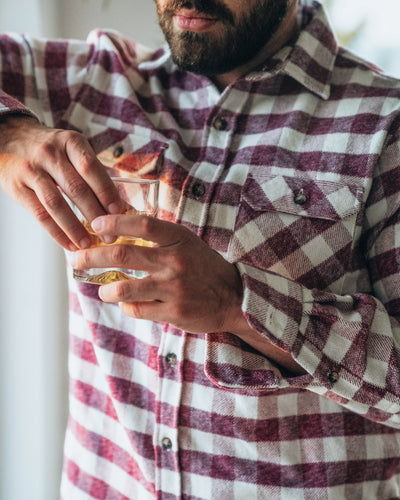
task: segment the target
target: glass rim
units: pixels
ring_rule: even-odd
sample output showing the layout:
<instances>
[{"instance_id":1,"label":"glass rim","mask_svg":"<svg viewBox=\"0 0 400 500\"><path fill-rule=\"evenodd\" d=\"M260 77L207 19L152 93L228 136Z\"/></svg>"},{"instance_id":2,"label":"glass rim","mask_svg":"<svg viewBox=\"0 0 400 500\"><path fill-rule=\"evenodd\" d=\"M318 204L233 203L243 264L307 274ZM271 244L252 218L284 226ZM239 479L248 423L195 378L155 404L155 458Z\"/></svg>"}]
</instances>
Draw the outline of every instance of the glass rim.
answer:
<instances>
[{"instance_id":1,"label":"glass rim","mask_svg":"<svg viewBox=\"0 0 400 500\"><path fill-rule=\"evenodd\" d=\"M123 182L137 184L155 184L159 183L159 179L148 179L138 178L122 177L118 177L112 176L111 179L114 182Z\"/></svg>"}]
</instances>

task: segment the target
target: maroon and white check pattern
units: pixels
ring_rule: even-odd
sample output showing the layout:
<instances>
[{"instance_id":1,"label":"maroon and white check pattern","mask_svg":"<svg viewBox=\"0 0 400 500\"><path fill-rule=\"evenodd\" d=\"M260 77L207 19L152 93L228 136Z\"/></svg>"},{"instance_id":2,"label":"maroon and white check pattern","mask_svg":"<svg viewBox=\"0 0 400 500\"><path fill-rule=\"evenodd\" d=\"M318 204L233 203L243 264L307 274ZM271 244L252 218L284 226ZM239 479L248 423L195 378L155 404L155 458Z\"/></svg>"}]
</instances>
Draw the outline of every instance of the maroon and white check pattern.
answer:
<instances>
[{"instance_id":1,"label":"maroon and white check pattern","mask_svg":"<svg viewBox=\"0 0 400 500\"><path fill-rule=\"evenodd\" d=\"M301 30L296 43L279 51L273 59L220 93L207 78L178 71L165 49L152 53L114 33L93 32L86 41L46 41L12 35L0 37L2 89L1 112L35 113L47 125L83 131L103 159L138 151L156 152L168 143L161 179L160 216L187 226L239 268L245 286L243 312L258 333L286 350L307 370L307 376L293 377L229 333L193 335L162 324L133 320L122 315L118 306L101 303L95 287L70 281L70 417L66 440L62 496L63 500L232 499L398 499L400 494L400 272L400 224L399 82L382 74L337 46L321 6L304 0L299 19Z\"/></svg>"}]
</instances>

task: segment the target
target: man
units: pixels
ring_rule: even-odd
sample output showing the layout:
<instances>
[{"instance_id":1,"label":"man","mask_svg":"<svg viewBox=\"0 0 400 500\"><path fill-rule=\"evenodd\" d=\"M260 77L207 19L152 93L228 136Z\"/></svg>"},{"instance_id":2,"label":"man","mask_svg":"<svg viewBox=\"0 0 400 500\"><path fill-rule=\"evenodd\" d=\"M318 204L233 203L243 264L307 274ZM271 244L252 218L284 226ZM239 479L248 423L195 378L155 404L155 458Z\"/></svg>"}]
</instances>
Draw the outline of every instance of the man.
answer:
<instances>
[{"instance_id":1,"label":"man","mask_svg":"<svg viewBox=\"0 0 400 500\"><path fill-rule=\"evenodd\" d=\"M1 182L4 190L29 210L60 245L72 252L71 263L77 268L117 266L148 271L148 277L96 287L70 280L70 415L65 450L62 498L164 499L397 498L400 478L399 415L400 408L399 347L400 292L399 211L400 194L399 107L400 85L337 46L321 6L317 2L281 0L209 0L205 1L157 0L156 5L161 26L170 48L151 53L113 33L93 32L86 43L1 37L2 69ZM121 214L122 206L99 158L128 158L137 151L156 154L167 145L161 172L160 220ZM89 249L88 233L70 213L60 191L75 201L100 235L113 239L116 234L132 235L156 242L153 248L118 245Z\"/></svg>"}]
</instances>

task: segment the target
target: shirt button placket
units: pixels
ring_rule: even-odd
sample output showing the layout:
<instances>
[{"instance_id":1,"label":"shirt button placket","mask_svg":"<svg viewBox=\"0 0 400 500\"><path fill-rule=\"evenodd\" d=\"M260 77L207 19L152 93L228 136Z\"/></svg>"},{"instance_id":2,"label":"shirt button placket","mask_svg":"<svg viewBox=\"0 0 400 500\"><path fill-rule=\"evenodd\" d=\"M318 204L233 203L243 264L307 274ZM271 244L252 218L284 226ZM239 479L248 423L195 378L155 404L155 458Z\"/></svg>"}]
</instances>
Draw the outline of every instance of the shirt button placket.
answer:
<instances>
[{"instance_id":1,"label":"shirt button placket","mask_svg":"<svg viewBox=\"0 0 400 500\"><path fill-rule=\"evenodd\" d=\"M123 155L124 151L124 148L120 145L114 149L113 154L114 158L118 159L119 158Z\"/></svg>"},{"instance_id":2,"label":"shirt button placket","mask_svg":"<svg viewBox=\"0 0 400 500\"><path fill-rule=\"evenodd\" d=\"M170 438L166 437L164 437L161 442L163 450L167 451L172 449L173 445L173 444Z\"/></svg>"},{"instance_id":3,"label":"shirt button placket","mask_svg":"<svg viewBox=\"0 0 400 500\"><path fill-rule=\"evenodd\" d=\"M206 188L204 184L200 182L195 182L192 187L192 193L196 198L200 198L203 197L206 191Z\"/></svg>"},{"instance_id":4,"label":"shirt button placket","mask_svg":"<svg viewBox=\"0 0 400 500\"><path fill-rule=\"evenodd\" d=\"M228 129L228 123L227 119L221 116L218 116L214 121L214 126L217 130L222 131L224 131Z\"/></svg>"},{"instance_id":5,"label":"shirt button placket","mask_svg":"<svg viewBox=\"0 0 400 500\"><path fill-rule=\"evenodd\" d=\"M174 335L166 328L163 340L160 346L159 357L159 386L157 407L155 444L157 448L156 457L156 486L159 491L166 491L180 498L182 494L178 442L178 434L179 430L177 426L179 406L181 398L182 384L182 365L180 361L182 354L184 336Z\"/></svg>"},{"instance_id":6,"label":"shirt button placket","mask_svg":"<svg viewBox=\"0 0 400 500\"><path fill-rule=\"evenodd\" d=\"M175 366L176 365L178 361L177 359L177 355L174 353L171 352L167 354L165 358L166 362L171 366Z\"/></svg>"}]
</instances>

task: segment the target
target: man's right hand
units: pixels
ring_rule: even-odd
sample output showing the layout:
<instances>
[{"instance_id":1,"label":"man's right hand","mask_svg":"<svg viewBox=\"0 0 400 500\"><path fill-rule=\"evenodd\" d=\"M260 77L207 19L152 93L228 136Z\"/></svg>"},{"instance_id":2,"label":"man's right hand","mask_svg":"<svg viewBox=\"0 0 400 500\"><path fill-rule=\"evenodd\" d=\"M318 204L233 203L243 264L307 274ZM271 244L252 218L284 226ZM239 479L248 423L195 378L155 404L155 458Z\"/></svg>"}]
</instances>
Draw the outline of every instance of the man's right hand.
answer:
<instances>
[{"instance_id":1,"label":"man's right hand","mask_svg":"<svg viewBox=\"0 0 400 500\"><path fill-rule=\"evenodd\" d=\"M110 213L120 213L123 208L116 189L104 167L99 161L85 137L77 132L50 128L42 125L32 117L15 115L0 118L0 184L6 193L30 212L58 244L69 250L89 247L89 234L75 216L62 195L61 190L77 206L89 222L98 216Z\"/></svg>"}]
</instances>

